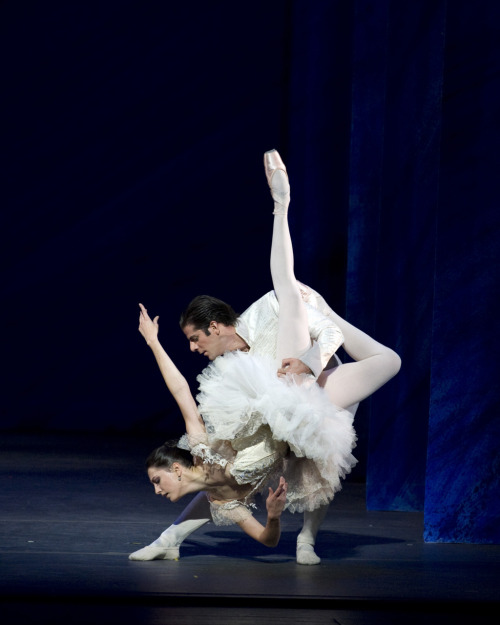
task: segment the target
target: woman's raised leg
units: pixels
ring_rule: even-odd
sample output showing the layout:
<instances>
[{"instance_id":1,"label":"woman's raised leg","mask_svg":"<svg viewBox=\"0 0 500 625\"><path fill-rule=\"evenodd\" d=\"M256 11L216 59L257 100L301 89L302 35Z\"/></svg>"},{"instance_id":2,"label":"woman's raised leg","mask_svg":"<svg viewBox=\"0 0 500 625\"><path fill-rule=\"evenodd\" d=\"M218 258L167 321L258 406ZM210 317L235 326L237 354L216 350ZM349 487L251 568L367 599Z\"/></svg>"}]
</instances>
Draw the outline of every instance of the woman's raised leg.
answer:
<instances>
[{"instance_id":1,"label":"woman's raised leg","mask_svg":"<svg viewBox=\"0 0 500 625\"><path fill-rule=\"evenodd\" d=\"M274 289L279 303L279 315L277 349L277 359L280 363L284 357L300 357L311 345L311 340L309 334L307 314L294 273L294 263L293 250L288 223L288 207L290 200L290 189L285 166L276 150L272 150L264 155L266 173L274 202L274 217L270 264Z\"/></svg>"},{"instance_id":2,"label":"woman's raised leg","mask_svg":"<svg viewBox=\"0 0 500 625\"><path fill-rule=\"evenodd\" d=\"M277 360L281 363L282 359L290 357L300 357L311 345L306 309L294 274L294 266L293 249L288 224L287 212L290 199L290 191L288 179L284 166L277 152L272 151L265 154L265 168L274 201L274 217L271 253L271 274L275 291L279 304L279 314L277 352ZM296 559L298 564L315 565L321 561L314 550L315 538L328 509L327 505L313 511L304 513L304 523L297 539Z\"/></svg>"}]
</instances>

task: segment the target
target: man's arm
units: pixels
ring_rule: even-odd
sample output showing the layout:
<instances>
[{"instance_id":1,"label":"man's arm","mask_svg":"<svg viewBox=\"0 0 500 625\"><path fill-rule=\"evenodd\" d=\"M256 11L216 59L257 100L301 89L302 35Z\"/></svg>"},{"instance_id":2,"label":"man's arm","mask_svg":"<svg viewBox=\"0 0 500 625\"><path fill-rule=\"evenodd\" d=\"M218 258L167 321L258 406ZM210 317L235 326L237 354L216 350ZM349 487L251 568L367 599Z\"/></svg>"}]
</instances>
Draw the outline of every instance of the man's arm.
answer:
<instances>
[{"instance_id":1,"label":"man's arm","mask_svg":"<svg viewBox=\"0 0 500 625\"><path fill-rule=\"evenodd\" d=\"M344 337L340 329L331 318L327 317L311 305L306 303L306 307L308 316L309 331L312 341L312 345L305 353L300 356L300 360L306 368L307 366L314 376L318 377L327 364L331 357L344 342ZM291 374L296 372L289 367L287 371ZM287 361L295 359L288 359L284 361L285 365Z\"/></svg>"},{"instance_id":2,"label":"man's arm","mask_svg":"<svg viewBox=\"0 0 500 625\"><path fill-rule=\"evenodd\" d=\"M340 329L331 318L318 309L315 305L320 296L313 290L299 282L302 296L307 310L309 331L311 338L311 347L299 357L285 359L282 364L281 373L312 373L315 377L319 376L331 357L343 342L343 336ZM270 291L250 306L240 317L242 324L238 326L238 332L253 349L254 345L258 336L261 350L263 341L259 338L263 333L263 328L267 328L276 322L279 312L279 305L274 291ZM268 328L264 332L267 336L268 345L271 345L272 341ZM272 348L264 350L268 355L272 355ZM328 308L325 302L323 307ZM312 298L309 304L308 298ZM321 299L321 303L325 301Z\"/></svg>"}]
</instances>

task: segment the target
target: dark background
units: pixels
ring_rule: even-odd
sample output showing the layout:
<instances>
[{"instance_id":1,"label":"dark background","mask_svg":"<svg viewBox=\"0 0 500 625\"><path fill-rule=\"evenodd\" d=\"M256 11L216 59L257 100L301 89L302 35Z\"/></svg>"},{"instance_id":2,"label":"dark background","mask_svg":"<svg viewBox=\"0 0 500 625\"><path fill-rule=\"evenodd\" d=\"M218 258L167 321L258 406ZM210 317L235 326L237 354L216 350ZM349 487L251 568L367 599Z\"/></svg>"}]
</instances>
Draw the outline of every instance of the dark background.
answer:
<instances>
[{"instance_id":1,"label":"dark background","mask_svg":"<svg viewBox=\"0 0 500 625\"><path fill-rule=\"evenodd\" d=\"M366 480L370 509L425 510L425 539L430 541L499 542L498 326L497 321L499 203L500 5L495 1L290 0L243 3L225 1L177 3L158 0L94 2L18 2L0 3L1 113L1 163L2 431L40 433L86 432L139 436L158 432L159 440L181 432L181 424L152 358L137 331L138 301L160 316L161 339L195 389L195 377L206 362L188 352L188 343L178 328L178 315L194 295L208 293L229 301L240 312L270 288L269 261L272 205L262 167L262 152L277 147L287 164L292 187L290 222L295 248L297 277L317 289L340 314L398 351L404 363L400 374L360 408L356 419L359 465L352 479Z\"/></svg>"}]
</instances>

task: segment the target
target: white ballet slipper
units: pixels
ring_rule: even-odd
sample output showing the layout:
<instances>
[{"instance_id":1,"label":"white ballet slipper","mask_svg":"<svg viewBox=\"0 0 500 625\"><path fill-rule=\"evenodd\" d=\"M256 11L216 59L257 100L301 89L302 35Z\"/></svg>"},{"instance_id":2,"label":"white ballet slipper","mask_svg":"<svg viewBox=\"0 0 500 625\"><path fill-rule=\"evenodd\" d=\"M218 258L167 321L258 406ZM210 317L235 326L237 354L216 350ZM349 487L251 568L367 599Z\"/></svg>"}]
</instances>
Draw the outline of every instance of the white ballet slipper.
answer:
<instances>
[{"instance_id":1,"label":"white ballet slipper","mask_svg":"<svg viewBox=\"0 0 500 625\"><path fill-rule=\"evenodd\" d=\"M128 559L138 561L147 561L159 559L168 560L176 560L180 558L179 548L183 541L194 531L207 523L210 519L187 519L179 523L172 525L161 534L158 539L149 545L130 554Z\"/></svg>"},{"instance_id":2,"label":"white ballet slipper","mask_svg":"<svg viewBox=\"0 0 500 625\"><path fill-rule=\"evenodd\" d=\"M151 544L134 552L129 555L129 560L138 561L165 560L178 560L180 556L180 552L179 547L173 547L167 548L155 545L155 543L151 543Z\"/></svg>"},{"instance_id":3,"label":"white ballet slipper","mask_svg":"<svg viewBox=\"0 0 500 625\"><path fill-rule=\"evenodd\" d=\"M301 543L297 543L296 559L297 563L303 565L316 565L320 563L321 559L317 555L314 550L314 546L307 543Z\"/></svg>"}]
</instances>

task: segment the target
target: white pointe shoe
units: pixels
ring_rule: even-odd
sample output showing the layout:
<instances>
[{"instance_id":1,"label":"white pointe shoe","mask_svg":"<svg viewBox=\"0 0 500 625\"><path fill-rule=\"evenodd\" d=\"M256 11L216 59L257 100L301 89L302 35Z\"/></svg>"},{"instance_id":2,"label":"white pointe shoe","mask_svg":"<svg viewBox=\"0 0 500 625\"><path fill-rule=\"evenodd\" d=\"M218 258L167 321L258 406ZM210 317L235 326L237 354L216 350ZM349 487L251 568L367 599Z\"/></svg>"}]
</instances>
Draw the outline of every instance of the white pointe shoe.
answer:
<instances>
[{"instance_id":1,"label":"white pointe shoe","mask_svg":"<svg viewBox=\"0 0 500 625\"><path fill-rule=\"evenodd\" d=\"M273 214L278 215L286 215L290 199L290 188L286 168L277 150L273 149L264 153L264 164L267 181L271 190L271 194L275 202L275 206ZM278 171L282 173L275 176Z\"/></svg>"}]
</instances>

